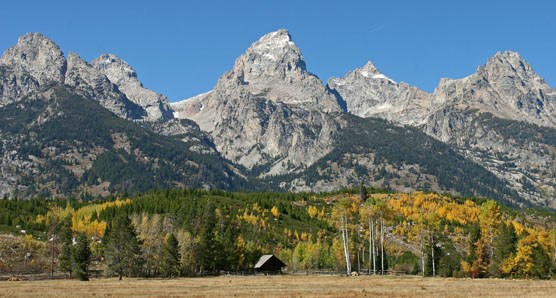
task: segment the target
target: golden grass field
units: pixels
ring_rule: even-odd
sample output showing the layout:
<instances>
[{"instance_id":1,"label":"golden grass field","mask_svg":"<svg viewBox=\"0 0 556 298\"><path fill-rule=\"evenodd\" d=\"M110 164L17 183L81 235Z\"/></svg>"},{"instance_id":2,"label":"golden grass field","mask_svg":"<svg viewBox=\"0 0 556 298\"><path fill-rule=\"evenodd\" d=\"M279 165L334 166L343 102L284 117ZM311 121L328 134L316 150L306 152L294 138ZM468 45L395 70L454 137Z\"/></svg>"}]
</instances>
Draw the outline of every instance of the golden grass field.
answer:
<instances>
[{"instance_id":1,"label":"golden grass field","mask_svg":"<svg viewBox=\"0 0 556 298\"><path fill-rule=\"evenodd\" d=\"M409 277L376 277L362 276L356 277L289 275L281 276L242 276L166 279L125 279L121 281L114 279L94 279L88 282L81 282L74 280L57 280L0 282L0 296L5 297L176 297L182 296L187 297L377 297L540 297L556 297L556 281L473 279L452 279Z\"/></svg>"}]
</instances>

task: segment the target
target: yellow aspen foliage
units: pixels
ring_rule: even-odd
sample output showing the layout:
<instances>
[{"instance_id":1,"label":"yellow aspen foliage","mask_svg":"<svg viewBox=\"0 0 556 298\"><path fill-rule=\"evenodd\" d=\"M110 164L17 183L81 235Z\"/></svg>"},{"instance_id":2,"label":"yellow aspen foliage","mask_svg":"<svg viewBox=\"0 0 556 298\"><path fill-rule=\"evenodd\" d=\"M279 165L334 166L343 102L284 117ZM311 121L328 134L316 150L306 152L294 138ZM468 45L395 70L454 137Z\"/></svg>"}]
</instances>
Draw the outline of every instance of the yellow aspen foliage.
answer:
<instances>
[{"instance_id":1,"label":"yellow aspen foliage","mask_svg":"<svg viewBox=\"0 0 556 298\"><path fill-rule=\"evenodd\" d=\"M287 238L291 238L292 236L292 231L290 229L286 228L284 228L284 234Z\"/></svg>"},{"instance_id":2,"label":"yellow aspen foliage","mask_svg":"<svg viewBox=\"0 0 556 298\"><path fill-rule=\"evenodd\" d=\"M325 217L325 211L324 207L322 208L321 209L318 214L318 218L320 219L324 219Z\"/></svg>"},{"instance_id":3,"label":"yellow aspen foliage","mask_svg":"<svg viewBox=\"0 0 556 298\"><path fill-rule=\"evenodd\" d=\"M537 240L542 246L545 251L551 251L553 247L551 241L550 235L547 231L543 229L540 229L535 233L537 237Z\"/></svg>"},{"instance_id":4,"label":"yellow aspen foliage","mask_svg":"<svg viewBox=\"0 0 556 298\"><path fill-rule=\"evenodd\" d=\"M343 245L341 240L337 238L334 238L332 244L332 249L333 247L335 261L338 267L341 268L345 269L345 262L343 250Z\"/></svg>"},{"instance_id":5,"label":"yellow aspen foliage","mask_svg":"<svg viewBox=\"0 0 556 298\"><path fill-rule=\"evenodd\" d=\"M51 207L49 211L45 217L37 217L36 221L43 221L48 219L49 217L54 216L61 220L68 216L71 216L72 222L72 231L80 233L84 233L89 237L96 237L100 238L103 237L106 229L107 223L97 219L91 220L94 213L99 214L104 210L111 207L121 207L132 203L131 199L120 200L122 199L116 199L115 201L100 203L102 204L93 204L82 207L76 210L68 204L66 208L62 208L55 206Z\"/></svg>"},{"instance_id":6,"label":"yellow aspen foliage","mask_svg":"<svg viewBox=\"0 0 556 298\"><path fill-rule=\"evenodd\" d=\"M38 214L35 220L35 221L37 224L41 224L45 222L46 222L46 217L41 214Z\"/></svg>"},{"instance_id":7,"label":"yellow aspen foliage","mask_svg":"<svg viewBox=\"0 0 556 298\"><path fill-rule=\"evenodd\" d=\"M307 211L310 217L310 218L314 218L318 216L319 211L317 207L310 205L312 206L307 207Z\"/></svg>"},{"instance_id":8,"label":"yellow aspen foliage","mask_svg":"<svg viewBox=\"0 0 556 298\"><path fill-rule=\"evenodd\" d=\"M280 214L280 213L279 209L275 206L274 205L271 209L271 214L272 214L274 218L278 218Z\"/></svg>"},{"instance_id":9,"label":"yellow aspen foliage","mask_svg":"<svg viewBox=\"0 0 556 298\"><path fill-rule=\"evenodd\" d=\"M513 221L511 222L514 227L514 228L516 232L517 235L522 234L525 229L525 228L521 223L516 221Z\"/></svg>"}]
</instances>

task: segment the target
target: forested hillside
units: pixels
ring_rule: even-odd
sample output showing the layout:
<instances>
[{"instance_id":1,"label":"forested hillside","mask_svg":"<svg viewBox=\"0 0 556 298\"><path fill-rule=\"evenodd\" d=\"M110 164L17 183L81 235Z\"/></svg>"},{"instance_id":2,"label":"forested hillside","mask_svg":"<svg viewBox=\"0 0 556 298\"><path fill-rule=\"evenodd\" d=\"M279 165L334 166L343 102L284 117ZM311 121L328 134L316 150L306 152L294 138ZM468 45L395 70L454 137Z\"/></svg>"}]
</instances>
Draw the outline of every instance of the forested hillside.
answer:
<instances>
[{"instance_id":1,"label":"forested hillside","mask_svg":"<svg viewBox=\"0 0 556 298\"><path fill-rule=\"evenodd\" d=\"M465 196L488 197L508 205L528 207L530 203L524 200L502 180L479 164L472 162L449 146L423 133L419 129L408 126L402 127L394 126L386 120L371 118L362 118L346 115L346 122L350 124L337 134L333 150L304 171L287 175L267 178L267 183L275 187L288 185L295 190L304 190L317 189L327 191L337 190L336 185L357 185L362 181L380 188L407 191L413 188L426 191L449 192Z\"/></svg>"},{"instance_id":2,"label":"forested hillside","mask_svg":"<svg viewBox=\"0 0 556 298\"><path fill-rule=\"evenodd\" d=\"M74 200L0 200L0 228L6 232L0 237L1 274L50 272L53 267L55 273L83 277L83 268L108 276L173 276L227 272L251 272L255 262L263 254L275 254L287 264L287 272L309 271L358 272L375 274L400 273L430 276L552 278L556 256L556 213L538 210L516 211L500 205L493 200L454 198L433 193L393 193L363 190L359 193L350 191L332 194L252 193L188 190L154 191L128 198L111 198L86 202Z\"/></svg>"},{"instance_id":3,"label":"forested hillside","mask_svg":"<svg viewBox=\"0 0 556 298\"><path fill-rule=\"evenodd\" d=\"M243 178L236 176L229 164L214 151L212 143L199 130L195 125L186 120L182 120L182 125L189 128L187 133L172 137L160 135L135 123L117 117L93 100L77 95L67 87L53 85L45 88L47 95L39 96L30 96L17 103L9 104L0 109L0 117L5 120L0 123L0 133L3 143L0 153L10 165L3 168L4 182L15 187L12 197L26 198L40 196L44 197L81 195L85 197L127 192L132 193L162 188L187 186L198 188L240 189L247 183ZM10 188L4 185L1 194Z\"/></svg>"}]
</instances>

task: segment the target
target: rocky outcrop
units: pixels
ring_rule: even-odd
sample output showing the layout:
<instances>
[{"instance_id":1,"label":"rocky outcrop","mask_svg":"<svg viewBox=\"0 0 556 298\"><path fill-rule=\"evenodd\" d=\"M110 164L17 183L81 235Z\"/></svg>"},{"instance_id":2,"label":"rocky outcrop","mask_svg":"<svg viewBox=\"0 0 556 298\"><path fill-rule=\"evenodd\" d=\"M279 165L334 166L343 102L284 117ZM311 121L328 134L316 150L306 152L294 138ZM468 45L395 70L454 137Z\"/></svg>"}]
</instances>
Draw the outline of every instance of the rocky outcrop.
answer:
<instances>
[{"instance_id":1,"label":"rocky outcrop","mask_svg":"<svg viewBox=\"0 0 556 298\"><path fill-rule=\"evenodd\" d=\"M540 76L533 71L532 67L515 52L502 52L497 54L488 60L487 64L478 68L477 72L465 78L456 80L448 79L442 79L432 96L439 104L432 110L426 125L426 132L448 142L452 137L452 128L457 120L445 115L462 114L459 112L472 110L489 113L498 118L503 119L527 122L542 126L556 127L556 90L552 89Z\"/></svg>"},{"instance_id":2,"label":"rocky outcrop","mask_svg":"<svg viewBox=\"0 0 556 298\"><path fill-rule=\"evenodd\" d=\"M314 162L331 150L332 138L334 133L341 124L332 114L342 111L335 96L327 90L316 76L307 71L303 57L286 30L279 30L265 35L256 42L240 57L236 61L233 69L225 73L220 79L213 90L207 93L174 105L176 117L186 117L197 122L202 130L210 133L218 150L227 158L249 169L262 168L261 175L280 174L298 170Z\"/></svg>"},{"instance_id":3,"label":"rocky outcrop","mask_svg":"<svg viewBox=\"0 0 556 298\"><path fill-rule=\"evenodd\" d=\"M556 180L553 165L556 158L556 145L550 141L556 130L556 91L549 86L545 82L520 55L514 52L505 52L494 55L484 66L480 66L475 73L465 78L456 80L443 79L432 96L443 104L432 110L423 128L426 133L455 147L468 158L477 162L505 181L525 199L537 205L544 205L554 208L556 203L553 199L556 194Z\"/></svg>"},{"instance_id":4,"label":"rocky outcrop","mask_svg":"<svg viewBox=\"0 0 556 298\"><path fill-rule=\"evenodd\" d=\"M348 73L344 78L331 78L328 82L328 87L338 93L345 100L348 112L361 117L375 117L397 122L401 124L418 125L424 124L426 118L423 116L428 114L434 103L429 94L417 88L402 82L398 83L383 74L369 61L366 65L353 71Z\"/></svg>"},{"instance_id":5,"label":"rocky outcrop","mask_svg":"<svg viewBox=\"0 0 556 298\"><path fill-rule=\"evenodd\" d=\"M167 97L161 94L156 93L148 89L144 88L142 83L138 80L136 71L125 61L112 54L106 54L100 56L91 63L94 68L108 77L113 84L117 85L119 90L125 94L129 100L143 108L147 112L143 120L150 121L159 121L168 120L173 118L173 112L169 104Z\"/></svg>"},{"instance_id":6,"label":"rocky outcrop","mask_svg":"<svg viewBox=\"0 0 556 298\"><path fill-rule=\"evenodd\" d=\"M68 56L67 65L67 70L64 83L73 88L85 97L98 101L101 105L120 117L126 119L139 119L145 115L144 110L139 106L129 101L124 94L120 92L117 86L113 84L106 76L98 71L91 65L79 57L76 53L70 52Z\"/></svg>"},{"instance_id":7,"label":"rocky outcrop","mask_svg":"<svg viewBox=\"0 0 556 298\"><path fill-rule=\"evenodd\" d=\"M467 158L483 166L505 182L523 198L538 205L556 206L553 198L556 193L556 180L552 166L556 157L556 148L550 140L556 126L556 91L547 84L517 52L504 52L497 54L470 76L460 79L442 79L433 94L428 94L413 87L396 83L382 74L370 63L348 74L342 79L333 78L329 82L329 87L339 94L346 102L348 112L363 117L375 117L389 120L395 123L420 127L426 133L452 146ZM523 135L519 136L524 129L536 137L531 139Z\"/></svg>"},{"instance_id":8,"label":"rocky outcrop","mask_svg":"<svg viewBox=\"0 0 556 298\"><path fill-rule=\"evenodd\" d=\"M14 102L29 94L35 92L41 88L40 83L33 77L24 71L16 71L0 64L0 107L1 107Z\"/></svg>"},{"instance_id":9,"label":"rocky outcrop","mask_svg":"<svg viewBox=\"0 0 556 298\"><path fill-rule=\"evenodd\" d=\"M198 95L182 101L176 102L170 104L174 112L174 117L178 119L189 119L193 117L204 109L203 102L205 102L207 97L209 97L212 93L212 89L211 91ZM198 119L198 121L202 121L202 119Z\"/></svg>"},{"instance_id":10,"label":"rocky outcrop","mask_svg":"<svg viewBox=\"0 0 556 298\"><path fill-rule=\"evenodd\" d=\"M98 101L106 108L122 118L130 120L161 121L173 119L173 112L166 97L144 88L138 79L135 70L124 61L111 54L103 55L90 64L82 59L75 53L70 52L67 60L58 45L40 33L29 33L19 38L15 46L7 50L0 59L0 70L2 77L0 84L0 105L5 105L18 100L29 94L36 93L40 88L49 84L65 84L75 89L79 93Z\"/></svg>"},{"instance_id":11,"label":"rocky outcrop","mask_svg":"<svg viewBox=\"0 0 556 298\"><path fill-rule=\"evenodd\" d=\"M36 79L40 86L52 81L63 82L66 69L66 60L63 53L60 49L58 45L40 33L29 33L19 38L15 46L5 51L3 55L0 59L0 64L4 65L11 68L15 71L26 72Z\"/></svg>"},{"instance_id":12,"label":"rocky outcrop","mask_svg":"<svg viewBox=\"0 0 556 298\"><path fill-rule=\"evenodd\" d=\"M0 71L1 75L0 86L0 107L7 104L17 101L25 96L37 91L43 86L51 82L63 82L66 69L66 60L60 48L53 42L42 34L36 33L29 33L19 38L18 43L10 49L6 50L0 59Z\"/></svg>"}]
</instances>

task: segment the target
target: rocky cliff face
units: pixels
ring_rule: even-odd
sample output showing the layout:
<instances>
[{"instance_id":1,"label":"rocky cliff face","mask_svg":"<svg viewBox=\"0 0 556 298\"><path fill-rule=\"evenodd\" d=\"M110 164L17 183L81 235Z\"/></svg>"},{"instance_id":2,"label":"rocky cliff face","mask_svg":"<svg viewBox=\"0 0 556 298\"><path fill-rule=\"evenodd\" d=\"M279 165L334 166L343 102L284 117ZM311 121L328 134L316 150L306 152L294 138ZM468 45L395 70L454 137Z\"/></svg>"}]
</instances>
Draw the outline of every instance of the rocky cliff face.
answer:
<instances>
[{"instance_id":1,"label":"rocky cliff face","mask_svg":"<svg viewBox=\"0 0 556 298\"><path fill-rule=\"evenodd\" d=\"M432 96L442 103L432 110L424 127L425 132L457 148L467 157L479 163L504 180L523 197L536 204L555 207L556 181L553 168L556 146L551 140L556 124L556 91L549 86L545 82L520 55L514 52L502 52L489 59L486 65L479 67L475 73L465 78L456 80L443 79ZM536 137L530 138L521 133L525 130Z\"/></svg>"},{"instance_id":2,"label":"rocky cliff face","mask_svg":"<svg viewBox=\"0 0 556 298\"><path fill-rule=\"evenodd\" d=\"M427 119L423 116L428 114L434 103L429 94L417 88L404 83L398 83L383 74L369 61L366 65L353 71L348 73L344 78L331 78L328 82L328 87L338 93L346 101L347 111L352 114L362 117L375 117L397 122L401 124L418 125L424 124Z\"/></svg>"},{"instance_id":3,"label":"rocky cliff face","mask_svg":"<svg viewBox=\"0 0 556 298\"><path fill-rule=\"evenodd\" d=\"M431 111L427 125L426 131L444 141L448 141L453 137L451 127L458 127L458 120L446 116L455 112L474 110L489 113L498 118L503 119L528 122L542 126L556 127L556 91L548 86L542 78L533 71L532 67L515 52L498 53L488 60L487 64L478 68L477 72L465 78L456 80L448 79L442 79L432 96L440 103Z\"/></svg>"},{"instance_id":4,"label":"rocky cliff face","mask_svg":"<svg viewBox=\"0 0 556 298\"><path fill-rule=\"evenodd\" d=\"M106 54L100 56L91 63L94 68L104 75L113 83L118 86L118 89L126 95L128 99L143 108L146 112L145 120L151 122L153 121L168 120L173 118L173 112L170 107L167 97L144 88L142 83L138 80L136 71L126 62L112 54Z\"/></svg>"},{"instance_id":5,"label":"rocky cliff face","mask_svg":"<svg viewBox=\"0 0 556 298\"><path fill-rule=\"evenodd\" d=\"M96 70L93 66L82 59L76 53L70 52L68 56L67 65L67 70L65 77L64 84L73 88L85 97L98 101L101 105L120 117L126 119L140 119L145 116L145 111L139 106L131 101L123 94L119 91L118 87L111 82L105 75Z\"/></svg>"},{"instance_id":6,"label":"rocky cliff face","mask_svg":"<svg viewBox=\"0 0 556 298\"><path fill-rule=\"evenodd\" d=\"M375 117L389 120L399 124L419 127L428 134L452 146L466 157L482 165L505 182L523 198L540 205L556 206L553 198L555 194L556 182L552 168L555 157L553 153L556 149L551 141L556 121L556 91L549 86L545 82L520 55L514 52L502 52L491 58L473 74L463 79L442 79L433 94L428 94L413 87L396 83L379 72L371 63L348 74L342 79L333 78L329 82L329 87L336 91L346 101L349 112L362 117ZM521 130L526 130L538 137L531 139L523 136L517 137Z\"/></svg>"},{"instance_id":7,"label":"rocky cliff face","mask_svg":"<svg viewBox=\"0 0 556 298\"><path fill-rule=\"evenodd\" d=\"M58 82L63 81L66 69L66 60L63 53L57 45L45 36L39 33L29 33L19 38L15 46L5 51L3 55L0 59L0 63L11 68L15 71L26 72L35 78L39 84L43 85L49 82L54 81Z\"/></svg>"},{"instance_id":8,"label":"rocky cliff face","mask_svg":"<svg viewBox=\"0 0 556 298\"><path fill-rule=\"evenodd\" d=\"M28 33L20 38L15 46L7 50L0 59L0 70L3 74L0 87L0 105L5 105L37 92L49 84L64 84L73 88L81 94L96 101L115 114L124 119L152 121L167 120L174 117L166 97L144 88L137 79L135 71L125 62L110 54L101 56L91 64L83 60L75 53L70 52L67 59L55 43L40 33Z\"/></svg>"},{"instance_id":9,"label":"rocky cliff face","mask_svg":"<svg viewBox=\"0 0 556 298\"><path fill-rule=\"evenodd\" d=\"M196 121L203 130L211 134L218 150L226 157L249 169L259 168L262 174L283 174L311 164L330 151L334 132L341 126L341 121L335 120L333 114L342 112L337 98L326 89L318 78L307 71L303 57L286 30L280 30L265 35L252 45L235 63L234 68L223 75L213 90L208 93L173 105L177 117L186 117Z\"/></svg>"},{"instance_id":10,"label":"rocky cliff face","mask_svg":"<svg viewBox=\"0 0 556 298\"><path fill-rule=\"evenodd\" d=\"M0 105L4 105L17 101L23 97L36 91L50 82L63 82L67 65L65 57L59 47L53 42L41 34L37 33L29 33L19 38L15 46L5 51L0 60L0 70L3 73L0 88Z\"/></svg>"}]
</instances>

